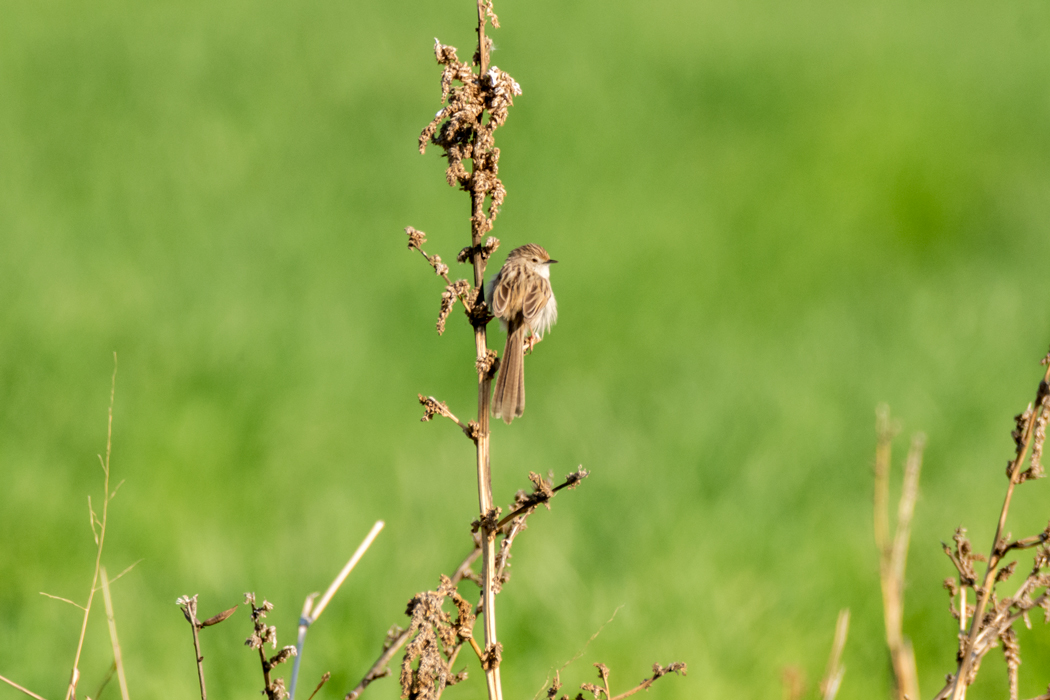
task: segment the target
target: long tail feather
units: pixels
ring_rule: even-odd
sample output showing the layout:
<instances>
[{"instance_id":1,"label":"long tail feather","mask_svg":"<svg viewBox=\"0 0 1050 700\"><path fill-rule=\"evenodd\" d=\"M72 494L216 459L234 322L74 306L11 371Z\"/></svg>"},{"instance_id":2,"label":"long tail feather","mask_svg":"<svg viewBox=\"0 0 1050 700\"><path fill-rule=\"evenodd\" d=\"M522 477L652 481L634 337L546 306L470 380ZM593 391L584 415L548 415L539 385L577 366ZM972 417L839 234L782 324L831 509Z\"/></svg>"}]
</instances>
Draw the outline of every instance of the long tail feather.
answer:
<instances>
[{"instance_id":1,"label":"long tail feather","mask_svg":"<svg viewBox=\"0 0 1050 700\"><path fill-rule=\"evenodd\" d=\"M525 400L523 363L525 326L520 323L512 323L509 330L497 381L492 404L493 415L501 417L508 425L516 417L523 415Z\"/></svg>"}]
</instances>

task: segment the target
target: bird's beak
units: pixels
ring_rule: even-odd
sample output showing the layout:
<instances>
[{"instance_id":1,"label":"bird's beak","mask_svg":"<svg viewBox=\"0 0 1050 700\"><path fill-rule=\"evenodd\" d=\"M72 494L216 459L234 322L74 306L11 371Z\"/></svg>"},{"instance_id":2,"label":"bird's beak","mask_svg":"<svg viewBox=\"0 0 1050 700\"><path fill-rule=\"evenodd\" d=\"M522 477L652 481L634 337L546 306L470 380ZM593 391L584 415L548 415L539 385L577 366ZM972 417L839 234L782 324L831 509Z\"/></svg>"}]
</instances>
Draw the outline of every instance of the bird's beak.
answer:
<instances>
[{"instance_id":1,"label":"bird's beak","mask_svg":"<svg viewBox=\"0 0 1050 700\"><path fill-rule=\"evenodd\" d=\"M558 262L557 260L553 260L553 259L548 261L548 264L553 264Z\"/></svg>"}]
</instances>

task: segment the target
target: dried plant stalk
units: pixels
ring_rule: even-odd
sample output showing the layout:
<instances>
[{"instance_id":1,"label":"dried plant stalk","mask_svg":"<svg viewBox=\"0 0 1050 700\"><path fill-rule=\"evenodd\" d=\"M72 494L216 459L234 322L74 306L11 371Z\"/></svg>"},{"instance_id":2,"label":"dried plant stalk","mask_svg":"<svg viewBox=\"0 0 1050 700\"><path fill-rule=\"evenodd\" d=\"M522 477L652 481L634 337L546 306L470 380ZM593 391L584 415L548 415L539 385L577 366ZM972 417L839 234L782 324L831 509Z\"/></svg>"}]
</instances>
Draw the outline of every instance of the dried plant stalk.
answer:
<instances>
[{"instance_id":1,"label":"dried plant stalk","mask_svg":"<svg viewBox=\"0 0 1050 700\"><path fill-rule=\"evenodd\" d=\"M905 573L912 521L918 488L925 438L922 434L914 435L906 463L905 474L899 503L895 533L891 536L889 525L889 474L891 466L892 442L896 432L891 425L888 406L882 405L877 410L877 440L875 470L875 539L880 558L880 578L882 590L886 638L896 681L896 696L899 700L920 698L918 680L913 650L910 640L902 634Z\"/></svg>"},{"instance_id":2,"label":"dried plant stalk","mask_svg":"<svg viewBox=\"0 0 1050 700\"><path fill-rule=\"evenodd\" d=\"M205 628L219 623L229 618L236 610L238 606L236 605L204 621L200 621L197 617L197 595L192 596L184 595L176 600L192 630L196 663L200 690L202 700L207 700L203 662L204 658L200 648L199 631Z\"/></svg>"},{"instance_id":3,"label":"dried plant stalk","mask_svg":"<svg viewBox=\"0 0 1050 700\"><path fill-rule=\"evenodd\" d=\"M122 700L129 700L129 696L123 663L121 649L118 639L113 606L110 592L108 576L104 565L101 569L101 582L108 625L114 657L114 662L121 692Z\"/></svg>"},{"instance_id":4,"label":"dried plant stalk","mask_svg":"<svg viewBox=\"0 0 1050 700\"><path fill-rule=\"evenodd\" d=\"M411 636L411 630L402 630L395 625L389 631L380 656L354 689L347 693L344 700L357 700L368 686L376 680L391 675L388 664ZM453 585L457 584L471 572L471 567L480 555L481 551L479 545L475 547L463 560L450 580Z\"/></svg>"},{"instance_id":5,"label":"dried plant stalk","mask_svg":"<svg viewBox=\"0 0 1050 700\"><path fill-rule=\"evenodd\" d=\"M442 148L447 159L446 180L467 192L471 198L471 245L462 251L456 259L473 265L473 289L464 281L452 282L439 256L427 256L421 248L426 236L412 228L407 229L410 247L419 250L447 284L438 321L438 332L443 332L446 319L457 299L463 303L474 330L475 362L478 374L478 415L476 423L463 424L445 408L440 413L454 420L475 443L482 568L482 612L486 656L493 660L485 669L489 700L502 700L499 664L500 645L497 634L495 595L499 588L496 573L496 538L499 513L494 504L491 481L489 430L491 382L497 368L496 354L487 347L486 327L492 317L485 302L483 286L487 260L498 245L497 239L485 237L492 227L506 193L498 174L499 149L494 146L493 132L505 122L513 97L521 93L520 88L506 73L489 65L491 42L485 31L489 20L495 28L499 24L490 0L476 0L478 45L473 62L478 70L459 60L455 48L437 43L435 49L437 60L444 67L442 75L442 99L445 105L420 135L419 144L422 153L431 142Z\"/></svg>"},{"instance_id":6,"label":"dried plant stalk","mask_svg":"<svg viewBox=\"0 0 1050 700\"><path fill-rule=\"evenodd\" d=\"M104 475L103 486L103 502L101 519L96 515L89 499L89 510L92 528L96 544L96 555L94 571L87 601L83 608L84 612L81 630L75 655L69 684L66 694L66 700L74 700L80 675L79 664L94 596L97 590L101 567L101 560L105 539L109 503L115 494L109 491L110 475L110 464L112 441L113 408L115 397L115 383L117 371L117 356L114 352L114 369L111 382L111 394L108 414L106 452L105 457L99 456Z\"/></svg>"},{"instance_id":7,"label":"dried plant stalk","mask_svg":"<svg viewBox=\"0 0 1050 700\"><path fill-rule=\"evenodd\" d=\"M46 699L15 682L1 675L0 676L0 681L5 683L26 695L35 699L36 700L46 700Z\"/></svg>"},{"instance_id":8,"label":"dried plant stalk","mask_svg":"<svg viewBox=\"0 0 1050 700\"><path fill-rule=\"evenodd\" d=\"M272 678L271 671L276 667L296 655L296 648L292 646L286 646L268 659L264 648L267 643L271 644L272 648L276 650L277 644L276 628L271 625L267 625L264 620L269 612L273 610L273 605L265 600L257 607L255 594L250 592L245 594L245 601L251 608L251 617L253 624L253 633L245 640L245 645L257 650L259 655L264 682L264 693L268 700L284 700L289 696L283 678Z\"/></svg>"},{"instance_id":9,"label":"dried plant stalk","mask_svg":"<svg viewBox=\"0 0 1050 700\"><path fill-rule=\"evenodd\" d=\"M826 670L824 677L820 684L820 689L823 700L834 700L840 687L845 671L845 666L840 662L848 635L850 612L847 608L840 610L837 618L835 635Z\"/></svg>"},{"instance_id":10,"label":"dried plant stalk","mask_svg":"<svg viewBox=\"0 0 1050 700\"><path fill-rule=\"evenodd\" d=\"M944 583L951 596L952 614L958 617L962 626L969 616L969 632L960 638L957 669L936 699L964 700L968 686L974 681L982 659L989 650L1001 644L1007 664L1011 700L1017 700L1017 674L1020 663L1020 650L1011 625L1037 607L1043 608L1046 618L1050 621L1050 572L1050 548L1046 544L1050 539L1050 525L1039 535L1011 541L1011 534L1004 535L1006 521L1015 487L1025 481L1043 476L1041 461L1050 409L1050 354L1041 362L1048 367L1038 387L1034 402L1015 418L1017 426L1013 433L1016 449L1006 471L1009 482L999 517L990 554L986 557L974 554L962 528L956 531L954 550L944 544L944 549L957 569L960 580L949 579ZM995 591L998 584L1008 579L1015 572L1017 561L1004 564L1004 558L1010 551L1038 547L1032 569L1013 596L998 597ZM976 602L971 616L965 602L966 587L974 588ZM975 562L987 561L983 577L977 578ZM954 597L962 592L960 609L955 610ZM1021 470L1025 461L1029 456L1029 469ZM1043 589L1043 594L1035 596L1037 589Z\"/></svg>"},{"instance_id":11,"label":"dried plant stalk","mask_svg":"<svg viewBox=\"0 0 1050 700\"><path fill-rule=\"evenodd\" d=\"M614 697L611 693L609 680L610 674L608 667L601 663L593 664L597 669L602 685L598 685L590 683L581 683L581 689L592 694L596 700L622 700L644 690L648 690L657 680L671 673L675 673L683 676L687 675L687 664L680 662L674 662L665 667L655 663L652 668L653 675L645 679L637 686ZM557 700L558 692L561 688L560 673L556 672L551 685L546 692L547 700ZM584 700L581 692L574 700ZM569 695L563 695L560 700L570 700Z\"/></svg>"}]
</instances>

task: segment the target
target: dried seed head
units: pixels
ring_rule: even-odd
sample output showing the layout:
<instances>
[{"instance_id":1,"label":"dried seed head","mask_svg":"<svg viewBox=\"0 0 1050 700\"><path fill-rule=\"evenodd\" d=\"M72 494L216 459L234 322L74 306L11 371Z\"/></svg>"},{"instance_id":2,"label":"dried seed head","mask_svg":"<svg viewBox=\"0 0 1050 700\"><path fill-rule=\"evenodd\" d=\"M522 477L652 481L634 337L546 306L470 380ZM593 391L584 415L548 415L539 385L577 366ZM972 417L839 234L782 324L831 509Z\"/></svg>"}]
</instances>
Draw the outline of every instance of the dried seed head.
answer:
<instances>
[{"instance_id":1,"label":"dried seed head","mask_svg":"<svg viewBox=\"0 0 1050 700\"><path fill-rule=\"evenodd\" d=\"M421 418L421 422L428 422L436 415L440 415L448 417L451 415L446 403L442 402L431 396L426 397L421 394L417 394L418 400L424 407L425 411L423 418Z\"/></svg>"},{"instance_id":2,"label":"dried seed head","mask_svg":"<svg viewBox=\"0 0 1050 700\"><path fill-rule=\"evenodd\" d=\"M270 688L267 689L266 693L268 696L269 700L283 700L289 695L285 686L284 678L276 678L271 684Z\"/></svg>"},{"instance_id":3,"label":"dried seed head","mask_svg":"<svg viewBox=\"0 0 1050 700\"><path fill-rule=\"evenodd\" d=\"M558 691L562 685L560 681L560 672L556 671L550 687L547 691L547 696L548 700L553 700L557 695Z\"/></svg>"},{"instance_id":4,"label":"dried seed head","mask_svg":"<svg viewBox=\"0 0 1050 700\"><path fill-rule=\"evenodd\" d=\"M411 250L413 248L422 252L422 246L426 241L426 234L410 226L405 228L405 232L409 238L408 246Z\"/></svg>"},{"instance_id":5,"label":"dried seed head","mask_svg":"<svg viewBox=\"0 0 1050 700\"><path fill-rule=\"evenodd\" d=\"M487 671L498 668L502 659L502 652L503 648L501 643L495 641L495 643L487 645L482 663L483 668Z\"/></svg>"},{"instance_id":6,"label":"dried seed head","mask_svg":"<svg viewBox=\"0 0 1050 700\"><path fill-rule=\"evenodd\" d=\"M1005 581L1013 574L1016 569L1017 563L1018 562L1014 561L996 571L995 582L997 583Z\"/></svg>"},{"instance_id":7,"label":"dried seed head","mask_svg":"<svg viewBox=\"0 0 1050 700\"><path fill-rule=\"evenodd\" d=\"M457 299L463 300L465 307L469 307L467 300L467 295L471 291L469 283L465 280L459 280L454 283L447 284L445 291L442 294L441 303L441 307L438 320L436 325L439 335L444 333L447 318L451 312ZM448 268L442 265L446 274ZM439 274L445 275L439 271Z\"/></svg>"}]
</instances>

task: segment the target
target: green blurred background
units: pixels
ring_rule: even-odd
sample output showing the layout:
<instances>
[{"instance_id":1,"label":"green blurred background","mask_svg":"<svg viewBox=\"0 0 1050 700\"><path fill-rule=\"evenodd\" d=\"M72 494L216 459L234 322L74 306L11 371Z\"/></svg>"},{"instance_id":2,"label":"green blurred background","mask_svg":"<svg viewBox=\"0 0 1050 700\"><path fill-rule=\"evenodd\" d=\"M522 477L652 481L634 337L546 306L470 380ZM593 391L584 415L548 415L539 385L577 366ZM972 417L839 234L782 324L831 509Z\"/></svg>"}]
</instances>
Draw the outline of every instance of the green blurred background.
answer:
<instances>
[{"instance_id":1,"label":"green blurred background","mask_svg":"<svg viewBox=\"0 0 1050 700\"><path fill-rule=\"evenodd\" d=\"M930 436L908 572L905 632L913 637L925 697L954 669L955 635L941 581L953 572L939 545L962 523L985 552L1004 489L1013 415L1032 397L1050 336L1050 7L1043 1L564 2L503 0L494 58L524 89L498 137L508 198L494 233L504 242L495 263L517 244L540 242L562 263L553 271L561 322L527 362L529 411L511 426L493 426L496 501L509 502L531 469L561 475L583 463L592 478L536 516L514 549L514 577L499 600L508 698L532 698L550 671L576 655L619 607L617 616L562 675L568 687L594 679L593 661L609 663L620 691L641 680L653 662L688 661L689 677L663 680L649 695L660 698L779 697L782 669L800 667L812 688L823 672L838 609L853 610L842 698L887 697L891 687L871 526L874 405L886 400L903 423L894 476L912 430ZM401 233L410 224L429 233L428 251L451 261L467 240L467 197L445 186L438 152L416 153L416 136L440 105L433 37L472 53L473 3L367 3L332 0L2 0L0 49L0 671L52 699L62 697L79 631L80 611L37 592L84 600L94 557L85 497L99 498L113 350L119 354L114 431L113 478L126 480L111 508L105 562L112 573L143 559L113 590L133 698L196 696L190 633L174 599L200 593L202 617L237 603L248 589L272 601L281 643L291 643L304 594L325 588L376 518L389 525L310 634L302 682L333 671L322 698L340 698L366 671L411 594L433 586L466 554L476 502L471 445L447 422L420 425L416 392L440 396L463 418L475 407L472 339L458 311L443 338L433 332L441 286ZM244 611L202 636L212 697L256 697L261 681ZM1041 693L1050 679L1050 629L1022 630L1022 697ZM93 694L111 659L101 606L90 624L80 691ZM1048 482L1022 487L1008 528L1022 536L1046 525ZM1002 655L991 653L973 696L1005 696ZM474 677L445 697L482 698L481 674ZM396 681L383 680L366 697L397 698Z\"/></svg>"}]
</instances>

